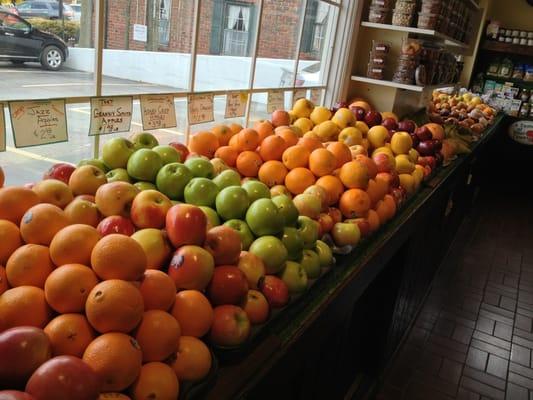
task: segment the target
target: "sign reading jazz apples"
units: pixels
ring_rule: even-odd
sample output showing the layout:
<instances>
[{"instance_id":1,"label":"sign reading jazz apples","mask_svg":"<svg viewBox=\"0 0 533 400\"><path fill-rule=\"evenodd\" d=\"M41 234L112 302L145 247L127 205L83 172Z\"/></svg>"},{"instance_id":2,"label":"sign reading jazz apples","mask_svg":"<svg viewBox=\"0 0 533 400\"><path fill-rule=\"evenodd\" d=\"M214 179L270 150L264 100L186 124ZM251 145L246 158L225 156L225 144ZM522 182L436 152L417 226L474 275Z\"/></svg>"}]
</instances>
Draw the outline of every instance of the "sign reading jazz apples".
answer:
<instances>
[{"instance_id":1,"label":"sign reading jazz apples","mask_svg":"<svg viewBox=\"0 0 533 400\"><path fill-rule=\"evenodd\" d=\"M283 110L284 108L284 91L282 90L270 90L272 91L268 91L267 104L267 113L272 113L277 110Z\"/></svg>"},{"instance_id":2,"label":"sign reading jazz apples","mask_svg":"<svg viewBox=\"0 0 533 400\"><path fill-rule=\"evenodd\" d=\"M214 94L197 94L195 95L188 95L188 119L190 125L205 123L214 121Z\"/></svg>"},{"instance_id":3,"label":"sign reading jazz apples","mask_svg":"<svg viewBox=\"0 0 533 400\"><path fill-rule=\"evenodd\" d=\"M91 98L91 111L89 136L100 135L121 132L129 132L131 126L133 103L133 98L130 96L118 96L114 97L105 97Z\"/></svg>"},{"instance_id":4,"label":"sign reading jazz apples","mask_svg":"<svg viewBox=\"0 0 533 400\"><path fill-rule=\"evenodd\" d=\"M169 128L173 128L177 126L176 114L173 95L168 95L162 94L160 95L144 95L140 96L140 101L142 121L144 130L148 130Z\"/></svg>"},{"instance_id":5,"label":"sign reading jazz apples","mask_svg":"<svg viewBox=\"0 0 533 400\"><path fill-rule=\"evenodd\" d=\"M5 126L4 109L4 104L0 102L0 152L1 152L5 151L6 147L6 138L5 140L6 132Z\"/></svg>"},{"instance_id":6,"label":"sign reading jazz apples","mask_svg":"<svg viewBox=\"0 0 533 400\"><path fill-rule=\"evenodd\" d=\"M245 92L231 92L226 95L226 101L225 118L232 118L243 117L245 114L246 107L248 99L248 94Z\"/></svg>"},{"instance_id":7,"label":"sign reading jazz apples","mask_svg":"<svg viewBox=\"0 0 533 400\"><path fill-rule=\"evenodd\" d=\"M55 100L15 101L9 103L9 110L14 139L15 147L27 147L68 141L67 125L65 103L65 99L58 99Z\"/></svg>"}]
</instances>

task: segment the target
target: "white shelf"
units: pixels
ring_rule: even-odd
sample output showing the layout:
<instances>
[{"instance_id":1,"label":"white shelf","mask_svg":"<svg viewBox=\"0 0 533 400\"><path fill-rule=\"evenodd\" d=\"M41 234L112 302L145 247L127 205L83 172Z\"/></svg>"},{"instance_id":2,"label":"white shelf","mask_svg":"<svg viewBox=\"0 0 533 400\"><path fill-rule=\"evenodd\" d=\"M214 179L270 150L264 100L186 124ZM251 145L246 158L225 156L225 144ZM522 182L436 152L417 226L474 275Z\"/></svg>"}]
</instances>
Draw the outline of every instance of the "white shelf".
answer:
<instances>
[{"instance_id":1,"label":"white shelf","mask_svg":"<svg viewBox=\"0 0 533 400\"><path fill-rule=\"evenodd\" d=\"M443 40L445 44L466 49L470 47L466 44L456 40L448 36L434 30L409 27L399 26L388 24L375 23L364 21L361 24L361 26L374 29L379 29L386 30L409 33L421 35L434 37L438 39Z\"/></svg>"},{"instance_id":2,"label":"white shelf","mask_svg":"<svg viewBox=\"0 0 533 400\"><path fill-rule=\"evenodd\" d=\"M420 93L426 90L432 90L440 88L447 87L455 86L455 84L443 84L437 85L423 86L403 84L385 80L374 79L366 77L360 76L352 76L351 79L353 81L361 82L374 85L389 87L393 88L406 90Z\"/></svg>"}]
</instances>

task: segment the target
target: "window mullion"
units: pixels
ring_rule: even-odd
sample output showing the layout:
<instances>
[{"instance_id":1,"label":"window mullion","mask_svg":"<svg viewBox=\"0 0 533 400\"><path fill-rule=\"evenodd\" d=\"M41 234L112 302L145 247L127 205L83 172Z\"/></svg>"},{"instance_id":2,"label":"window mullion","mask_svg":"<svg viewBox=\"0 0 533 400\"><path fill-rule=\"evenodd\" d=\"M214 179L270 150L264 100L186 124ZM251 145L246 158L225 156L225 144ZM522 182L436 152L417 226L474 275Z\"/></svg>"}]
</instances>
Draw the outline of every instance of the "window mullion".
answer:
<instances>
[{"instance_id":1,"label":"window mullion","mask_svg":"<svg viewBox=\"0 0 533 400\"><path fill-rule=\"evenodd\" d=\"M190 76L188 89L189 93L194 93L196 75L197 53L198 41L200 25L200 18L201 0L196 0L195 2L193 34L191 52ZM187 111L186 122L186 143L188 146L190 135L190 125Z\"/></svg>"},{"instance_id":2,"label":"window mullion","mask_svg":"<svg viewBox=\"0 0 533 400\"><path fill-rule=\"evenodd\" d=\"M291 95L291 103L294 103L294 93L299 65L301 51L303 35L304 31L306 15L307 15L307 7L309 0L303 0L303 14L301 17L301 22L299 28L299 32L297 44L296 48L297 53L296 53L294 69L292 86Z\"/></svg>"},{"instance_id":3,"label":"window mullion","mask_svg":"<svg viewBox=\"0 0 533 400\"><path fill-rule=\"evenodd\" d=\"M255 41L254 45L253 50L250 69L250 76L248 88L248 96L246 109L245 120L245 126L247 127L249 123L251 107L252 97L252 91L254 87L257 58L262 23L264 0L259 0L259 13L257 19L257 25Z\"/></svg>"},{"instance_id":4,"label":"window mullion","mask_svg":"<svg viewBox=\"0 0 533 400\"><path fill-rule=\"evenodd\" d=\"M96 36L95 45L95 62L94 73L95 95L98 97L102 95L103 73L103 52L105 32L104 31L105 27L104 18L105 0L95 0L95 20L96 27L95 32ZM95 135L93 141L93 154L94 158L99 158L99 151L100 139L99 135Z\"/></svg>"}]
</instances>

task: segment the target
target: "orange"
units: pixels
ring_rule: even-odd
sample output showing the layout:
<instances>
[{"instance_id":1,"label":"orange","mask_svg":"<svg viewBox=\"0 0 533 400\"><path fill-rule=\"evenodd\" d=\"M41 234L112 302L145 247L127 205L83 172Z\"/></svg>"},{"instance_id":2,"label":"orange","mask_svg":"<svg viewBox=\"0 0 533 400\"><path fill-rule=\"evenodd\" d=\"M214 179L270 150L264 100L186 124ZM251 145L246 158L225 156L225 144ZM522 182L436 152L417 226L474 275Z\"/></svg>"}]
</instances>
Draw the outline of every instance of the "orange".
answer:
<instances>
[{"instance_id":1,"label":"orange","mask_svg":"<svg viewBox=\"0 0 533 400\"><path fill-rule=\"evenodd\" d=\"M285 166L290 170L300 167L307 167L308 163L309 157L311 153L308 148L302 145L296 145L288 148L283 152L282 156L282 160Z\"/></svg>"},{"instance_id":2,"label":"orange","mask_svg":"<svg viewBox=\"0 0 533 400\"><path fill-rule=\"evenodd\" d=\"M145 271L139 289L144 301L144 309L147 310L157 309L166 311L170 309L174 302L176 291L175 285L172 279L164 272L157 270L150 269Z\"/></svg>"},{"instance_id":3,"label":"orange","mask_svg":"<svg viewBox=\"0 0 533 400\"><path fill-rule=\"evenodd\" d=\"M50 257L50 253L48 247L40 245L29 244L21 247L14 252L9 259L6 265L6 272L8 281L11 287L15 287L27 285L44 288L45 282L48 276L52 273L54 266Z\"/></svg>"},{"instance_id":4,"label":"orange","mask_svg":"<svg viewBox=\"0 0 533 400\"><path fill-rule=\"evenodd\" d=\"M298 144L305 147L311 152L317 149L322 148L323 148L323 145L319 139L314 137L309 136L305 136L301 138L300 138L298 142Z\"/></svg>"},{"instance_id":5,"label":"orange","mask_svg":"<svg viewBox=\"0 0 533 400\"><path fill-rule=\"evenodd\" d=\"M306 188L314 184L316 180L312 172L308 169L299 167L292 170L288 173L285 179L285 185L290 192L295 195L300 194L304 192Z\"/></svg>"},{"instance_id":6,"label":"orange","mask_svg":"<svg viewBox=\"0 0 533 400\"><path fill-rule=\"evenodd\" d=\"M68 264L55 269L48 277L44 285L46 300L51 307L56 311L60 313L68 313L83 312L85 308L85 303L90 292L98 283L98 279L93 271L89 267L79 264Z\"/></svg>"},{"instance_id":7,"label":"orange","mask_svg":"<svg viewBox=\"0 0 533 400\"><path fill-rule=\"evenodd\" d=\"M214 156L223 160L229 167L233 167L236 165L236 161L239 153L236 149L230 146L222 146L217 149Z\"/></svg>"},{"instance_id":8,"label":"orange","mask_svg":"<svg viewBox=\"0 0 533 400\"><path fill-rule=\"evenodd\" d=\"M20 230L23 240L27 243L49 245L56 233L69 224L68 219L63 210L56 206L51 204L39 204L32 207L24 214L20 223Z\"/></svg>"},{"instance_id":9,"label":"orange","mask_svg":"<svg viewBox=\"0 0 533 400\"><path fill-rule=\"evenodd\" d=\"M368 213L366 218L370 226L370 232L374 232L378 230L380 226L380 221L379 216L375 210L371 209L368 212Z\"/></svg>"},{"instance_id":10,"label":"orange","mask_svg":"<svg viewBox=\"0 0 533 400\"><path fill-rule=\"evenodd\" d=\"M339 177L342 182L347 188L352 189L363 189L365 190L368 186L369 178L368 169L365 164L364 164L359 161L351 161L351 162L344 164L340 170Z\"/></svg>"},{"instance_id":11,"label":"orange","mask_svg":"<svg viewBox=\"0 0 533 400\"><path fill-rule=\"evenodd\" d=\"M177 351L179 338L181 333L179 323L173 316L166 312L161 310L151 310L143 313L142 320L135 332L135 337L141 348L143 355L143 362L158 361L163 361Z\"/></svg>"},{"instance_id":12,"label":"orange","mask_svg":"<svg viewBox=\"0 0 533 400\"><path fill-rule=\"evenodd\" d=\"M0 332L6 329L19 326L32 326L42 328L47 324L50 319L52 311L46 302L44 292L42 289L32 286L21 286L5 291L0 297Z\"/></svg>"},{"instance_id":13,"label":"orange","mask_svg":"<svg viewBox=\"0 0 533 400\"><path fill-rule=\"evenodd\" d=\"M285 128L277 131L276 134L277 135L281 137L285 140L287 147L293 146L297 144L299 140L299 137L292 128Z\"/></svg>"},{"instance_id":14,"label":"orange","mask_svg":"<svg viewBox=\"0 0 533 400\"><path fill-rule=\"evenodd\" d=\"M219 146L219 141L217 137L214 133L205 131L201 131L191 136L189 142L188 146L190 151L209 158L210 160L214 155Z\"/></svg>"},{"instance_id":15,"label":"orange","mask_svg":"<svg viewBox=\"0 0 533 400\"><path fill-rule=\"evenodd\" d=\"M6 272L4 267L0 265L0 296L6 291L9 289Z\"/></svg>"},{"instance_id":16,"label":"orange","mask_svg":"<svg viewBox=\"0 0 533 400\"><path fill-rule=\"evenodd\" d=\"M20 235L20 231L17 225L10 221L6 220L0 220L0 265L5 265L8 259L13 252L22 245L22 240Z\"/></svg>"},{"instance_id":17,"label":"orange","mask_svg":"<svg viewBox=\"0 0 533 400\"><path fill-rule=\"evenodd\" d=\"M378 201L383 199L384 195L381 190L380 184L375 181L374 179L370 179L366 191L370 198L372 207L376 205Z\"/></svg>"},{"instance_id":18,"label":"orange","mask_svg":"<svg viewBox=\"0 0 533 400\"><path fill-rule=\"evenodd\" d=\"M48 337L52 346L53 356L66 355L70 355L81 358L86 348L95 339L95 333L84 315L80 314L62 314L51 320L46 326L44 330Z\"/></svg>"},{"instance_id":19,"label":"orange","mask_svg":"<svg viewBox=\"0 0 533 400\"><path fill-rule=\"evenodd\" d=\"M243 151L238 157L236 162L236 166L239 173L245 177L257 177L258 172L263 162L260 156L256 152L252 151Z\"/></svg>"},{"instance_id":20,"label":"orange","mask_svg":"<svg viewBox=\"0 0 533 400\"><path fill-rule=\"evenodd\" d=\"M125 334L116 332L101 335L92 341L86 349L83 355L83 359L96 373L100 378L103 385L101 391L122 391L129 387L136 379L140 373L142 362L142 353L140 347L134 338Z\"/></svg>"},{"instance_id":21,"label":"orange","mask_svg":"<svg viewBox=\"0 0 533 400\"><path fill-rule=\"evenodd\" d=\"M206 377L210 370L212 362L211 353L203 341L195 337L189 336L181 336L179 342L179 347L175 358L171 362L171 366L179 380L190 381L197 381Z\"/></svg>"},{"instance_id":22,"label":"orange","mask_svg":"<svg viewBox=\"0 0 533 400\"><path fill-rule=\"evenodd\" d=\"M255 151L260 143L260 138L258 132L253 129L245 128L239 132L236 136L237 136L237 145L239 151Z\"/></svg>"},{"instance_id":23,"label":"orange","mask_svg":"<svg viewBox=\"0 0 533 400\"><path fill-rule=\"evenodd\" d=\"M91 226L82 224L74 224L64 228L57 233L50 244L50 256L55 265L60 266L66 264L79 263L77 264L89 265L91 260L91 253L96 243L100 240L101 236L95 228Z\"/></svg>"},{"instance_id":24,"label":"orange","mask_svg":"<svg viewBox=\"0 0 533 400\"><path fill-rule=\"evenodd\" d=\"M262 143L266 137L270 136L274 134L274 129L270 121L264 120L260 121L256 121L254 124L253 129L257 131L259 135L260 144L261 143Z\"/></svg>"},{"instance_id":25,"label":"orange","mask_svg":"<svg viewBox=\"0 0 533 400\"><path fill-rule=\"evenodd\" d=\"M379 188L380 195L380 199L384 199L383 198L390 190L390 181L381 176L376 176L375 181Z\"/></svg>"},{"instance_id":26,"label":"orange","mask_svg":"<svg viewBox=\"0 0 533 400\"><path fill-rule=\"evenodd\" d=\"M196 290L184 290L177 293L175 297L175 301L170 313L176 318L180 325L182 335L200 337L204 336L210 330L213 319L213 309L209 301L204 294Z\"/></svg>"},{"instance_id":27,"label":"orange","mask_svg":"<svg viewBox=\"0 0 533 400\"><path fill-rule=\"evenodd\" d=\"M228 143L229 146L234 149L239 153L241 152L241 151L238 144L238 134L233 135Z\"/></svg>"},{"instance_id":28,"label":"orange","mask_svg":"<svg viewBox=\"0 0 533 400\"><path fill-rule=\"evenodd\" d=\"M263 161L276 160L281 160L283 153L288 146L282 137L273 135L266 138L261 144L259 149L259 153Z\"/></svg>"},{"instance_id":29,"label":"orange","mask_svg":"<svg viewBox=\"0 0 533 400\"><path fill-rule=\"evenodd\" d=\"M3 170L0 166L0 187L1 189L4 185L5 181L5 175Z\"/></svg>"},{"instance_id":30,"label":"orange","mask_svg":"<svg viewBox=\"0 0 533 400\"><path fill-rule=\"evenodd\" d=\"M340 168L346 163L352 161L352 155L351 151L349 147L343 143L339 142L332 142L327 146L327 150L328 150L335 156L337 163L335 169Z\"/></svg>"},{"instance_id":31,"label":"orange","mask_svg":"<svg viewBox=\"0 0 533 400\"><path fill-rule=\"evenodd\" d=\"M373 179L375 178L378 172L378 169L376 164L373 159L364 155L360 154L355 157L355 160L361 162L367 166L368 172L370 178Z\"/></svg>"},{"instance_id":32,"label":"orange","mask_svg":"<svg viewBox=\"0 0 533 400\"><path fill-rule=\"evenodd\" d=\"M395 215L397 210L397 206L393 196L389 194L388 194L384 197L383 201L387 209L387 220L388 220L392 219Z\"/></svg>"},{"instance_id":33,"label":"orange","mask_svg":"<svg viewBox=\"0 0 533 400\"><path fill-rule=\"evenodd\" d=\"M140 291L132 283L121 280L107 280L96 285L91 291L87 299L85 308L87 317L92 326L100 333L104 333L112 331L123 332L130 332L138 325L142 318L144 309L143 300Z\"/></svg>"},{"instance_id":34,"label":"orange","mask_svg":"<svg viewBox=\"0 0 533 400\"><path fill-rule=\"evenodd\" d=\"M140 244L130 237L119 234L111 234L102 238L94 247L91 254L91 264L93 269L100 279L122 279L130 281L138 280L142 277L147 266L147 258L145 253Z\"/></svg>"},{"instance_id":35,"label":"orange","mask_svg":"<svg viewBox=\"0 0 533 400\"><path fill-rule=\"evenodd\" d=\"M0 219L5 219L19 225L22 217L27 210L39 203L39 199L36 193L30 189L22 187L5 187L0 189Z\"/></svg>"},{"instance_id":36,"label":"orange","mask_svg":"<svg viewBox=\"0 0 533 400\"><path fill-rule=\"evenodd\" d=\"M370 198L366 192L360 189L351 189L345 192L344 192L340 199L339 203L339 207L344 217L350 219L354 218L363 217L367 214L371 206L371 202Z\"/></svg>"},{"instance_id":37,"label":"orange","mask_svg":"<svg viewBox=\"0 0 533 400\"><path fill-rule=\"evenodd\" d=\"M211 130L212 133L217 137L219 146L224 146L228 145L229 141L234 134L230 128L231 127L229 127L225 125L215 125Z\"/></svg>"},{"instance_id":38,"label":"orange","mask_svg":"<svg viewBox=\"0 0 533 400\"><path fill-rule=\"evenodd\" d=\"M309 158L309 168L314 175L318 177L329 175L336 169L337 161L333 153L323 147L322 149L317 149L312 152Z\"/></svg>"},{"instance_id":39,"label":"orange","mask_svg":"<svg viewBox=\"0 0 533 400\"><path fill-rule=\"evenodd\" d=\"M159 362L151 362L142 366L139 376L130 389L133 399L139 399L170 400L174 400L178 399L179 393L179 385L177 377L173 370L169 365Z\"/></svg>"},{"instance_id":40,"label":"orange","mask_svg":"<svg viewBox=\"0 0 533 400\"><path fill-rule=\"evenodd\" d=\"M335 176L331 175L325 175L317 180L316 185L317 185L325 189L327 194L327 202L330 207L338 203L340 197L345 190L343 185L339 178Z\"/></svg>"},{"instance_id":41,"label":"orange","mask_svg":"<svg viewBox=\"0 0 533 400\"><path fill-rule=\"evenodd\" d=\"M385 200L379 200L374 209L378 215L381 225L385 224L388 220L389 211L387 205L384 201Z\"/></svg>"},{"instance_id":42,"label":"orange","mask_svg":"<svg viewBox=\"0 0 533 400\"><path fill-rule=\"evenodd\" d=\"M258 174L259 180L269 187L283 184L286 176L288 172L286 168L282 162L278 161L271 160L264 163L259 169Z\"/></svg>"}]
</instances>

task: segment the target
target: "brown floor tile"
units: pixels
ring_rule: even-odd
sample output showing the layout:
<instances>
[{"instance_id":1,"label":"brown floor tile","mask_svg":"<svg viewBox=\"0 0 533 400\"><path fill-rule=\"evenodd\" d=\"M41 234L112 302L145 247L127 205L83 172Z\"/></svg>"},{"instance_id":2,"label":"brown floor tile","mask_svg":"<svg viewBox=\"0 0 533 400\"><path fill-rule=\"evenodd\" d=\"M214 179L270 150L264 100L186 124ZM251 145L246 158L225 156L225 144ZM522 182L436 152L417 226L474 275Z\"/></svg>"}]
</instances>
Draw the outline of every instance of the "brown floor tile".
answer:
<instances>
[{"instance_id":1,"label":"brown floor tile","mask_svg":"<svg viewBox=\"0 0 533 400\"><path fill-rule=\"evenodd\" d=\"M471 347L469 350L468 355L466 361L466 365L481 370L485 370L487 363L488 357L488 353L484 351Z\"/></svg>"},{"instance_id":2,"label":"brown floor tile","mask_svg":"<svg viewBox=\"0 0 533 400\"><path fill-rule=\"evenodd\" d=\"M511 352L511 362L517 363L524 366L529 367L530 365L531 354L531 350L528 348L521 346L517 344L513 343L512 345Z\"/></svg>"},{"instance_id":3,"label":"brown floor tile","mask_svg":"<svg viewBox=\"0 0 533 400\"><path fill-rule=\"evenodd\" d=\"M507 372L509 363L509 361L494 355L490 354L488 360L486 372L490 374L498 377L505 380L507 376Z\"/></svg>"},{"instance_id":4,"label":"brown floor tile","mask_svg":"<svg viewBox=\"0 0 533 400\"><path fill-rule=\"evenodd\" d=\"M444 359L440 370L438 376L444 380L448 381L456 385L459 383L463 368L463 364L448 359Z\"/></svg>"},{"instance_id":5,"label":"brown floor tile","mask_svg":"<svg viewBox=\"0 0 533 400\"><path fill-rule=\"evenodd\" d=\"M511 400L529 400L528 391L526 388L519 386L509 382L507 386L506 395L506 399Z\"/></svg>"},{"instance_id":6,"label":"brown floor tile","mask_svg":"<svg viewBox=\"0 0 533 400\"><path fill-rule=\"evenodd\" d=\"M495 328L494 331L494 336L503 340L510 342L512 338L512 327L508 325L504 324L500 322L496 322Z\"/></svg>"}]
</instances>

